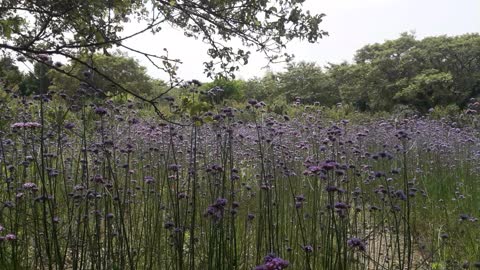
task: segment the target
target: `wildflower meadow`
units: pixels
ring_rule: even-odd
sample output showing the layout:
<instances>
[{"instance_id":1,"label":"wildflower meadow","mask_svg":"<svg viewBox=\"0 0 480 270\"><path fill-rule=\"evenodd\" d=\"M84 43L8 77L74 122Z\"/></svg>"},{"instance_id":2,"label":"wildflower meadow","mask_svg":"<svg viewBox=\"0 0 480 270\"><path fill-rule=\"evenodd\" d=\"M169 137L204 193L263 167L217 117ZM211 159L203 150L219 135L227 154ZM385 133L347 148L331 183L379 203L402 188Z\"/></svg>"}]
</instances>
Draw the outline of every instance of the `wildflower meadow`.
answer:
<instances>
[{"instance_id":1,"label":"wildflower meadow","mask_svg":"<svg viewBox=\"0 0 480 270\"><path fill-rule=\"evenodd\" d=\"M66 102L67 97L54 92L25 98L11 93L3 95L0 118L0 269L196 269L269 270L292 269L471 269L480 267L480 199L480 144L475 114L467 114L462 123L420 116L399 118L337 119L328 116L320 106L296 106L288 116L271 113L268 104L253 99L236 107L216 107L207 111L181 112L165 121L138 102L93 101L84 97ZM168 98L170 105L178 103L172 98ZM472 112L477 103L472 99Z\"/></svg>"}]
</instances>

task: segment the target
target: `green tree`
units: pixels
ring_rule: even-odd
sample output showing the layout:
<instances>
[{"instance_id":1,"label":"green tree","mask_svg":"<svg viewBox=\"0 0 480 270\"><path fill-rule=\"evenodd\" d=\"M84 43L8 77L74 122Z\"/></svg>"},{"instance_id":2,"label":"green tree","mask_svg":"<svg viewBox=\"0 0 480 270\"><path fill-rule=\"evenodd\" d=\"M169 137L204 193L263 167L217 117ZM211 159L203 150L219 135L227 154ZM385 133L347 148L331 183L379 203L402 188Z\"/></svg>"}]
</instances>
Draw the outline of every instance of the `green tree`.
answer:
<instances>
[{"instance_id":1,"label":"green tree","mask_svg":"<svg viewBox=\"0 0 480 270\"><path fill-rule=\"evenodd\" d=\"M23 79L23 75L15 64L15 62L10 56L6 55L4 55L4 56L0 58L0 80L1 84L0 85L2 85L6 88L12 89L18 86Z\"/></svg>"},{"instance_id":2,"label":"green tree","mask_svg":"<svg viewBox=\"0 0 480 270\"><path fill-rule=\"evenodd\" d=\"M19 84L19 90L22 95L39 94L43 94L47 93L49 88L51 84L51 80L48 75L50 69L49 65L42 63L38 62L33 64L33 72L30 72L25 75L23 80Z\"/></svg>"},{"instance_id":3,"label":"green tree","mask_svg":"<svg viewBox=\"0 0 480 270\"><path fill-rule=\"evenodd\" d=\"M409 85L397 93L394 98L400 102L400 103L412 105L423 113L427 112L429 108L432 108L439 105L444 105L455 104L455 100L456 96L453 90L453 78L451 74L432 69L426 70L412 79Z\"/></svg>"},{"instance_id":4,"label":"green tree","mask_svg":"<svg viewBox=\"0 0 480 270\"><path fill-rule=\"evenodd\" d=\"M258 78L258 77L251 79L246 82L245 89L245 97L255 99L261 101L266 101L267 103L271 103L274 101L278 102L279 86L279 82L277 74L273 73L274 72L269 71L262 77Z\"/></svg>"},{"instance_id":5,"label":"green tree","mask_svg":"<svg viewBox=\"0 0 480 270\"><path fill-rule=\"evenodd\" d=\"M145 96L152 96L153 81L146 73L146 68L140 65L136 60L121 53L115 53L111 55L96 54L91 57L81 56L79 58L89 62L97 70L115 82L114 84L103 76L96 74L77 62L73 61L65 68L77 77L82 77L89 81L89 83L95 87L102 96L118 97L124 100L128 98L128 94L121 89L124 88L129 89L135 94ZM78 90L79 82L75 78L57 71L53 70L50 74L53 84L52 89L64 91L72 96Z\"/></svg>"},{"instance_id":6,"label":"green tree","mask_svg":"<svg viewBox=\"0 0 480 270\"><path fill-rule=\"evenodd\" d=\"M340 64L330 64L327 70L328 75L333 82L334 86L338 91L341 98L342 103L346 103L353 104L355 108L361 111L365 111L371 109L371 93L373 93L376 86L376 81L365 80L365 78L371 71L370 65L366 64L349 65L349 64L345 62Z\"/></svg>"},{"instance_id":7,"label":"green tree","mask_svg":"<svg viewBox=\"0 0 480 270\"><path fill-rule=\"evenodd\" d=\"M418 44L418 48L416 52L420 60L427 64L426 69L434 69L442 72L451 74L453 80L452 85L456 98L454 102L461 106L465 106L468 101L471 97L477 97L480 93L480 34L466 34L464 35L450 37L446 36L441 36L425 38Z\"/></svg>"},{"instance_id":8,"label":"green tree","mask_svg":"<svg viewBox=\"0 0 480 270\"><path fill-rule=\"evenodd\" d=\"M237 101L244 99L245 91L246 86L244 80L232 80L224 78L218 78L212 82L203 84L199 89L201 91L205 94L204 99L213 103L219 104L226 99L229 99Z\"/></svg>"},{"instance_id":9,"label":"green tree","mask_svg":"<svg viewBox=\"0 0 480 270\"><path fill-rule=\"evenodd\" d=\"M417 73L418 68L410 56L409 52L417 43L413 34L403 33L398 39L389 41L379 44L368 45L358 50L354 58L356 64L361 66L363 72L360 76L366 81L361 83L362 87L368 91L368 103L370 108L376 110L390 110L394 104L393 98L397 92L404 88L402 84L406 78L408 80Z\"/></svg>"},{"instance_id":10,"label":"green tree","mask_svg":"<svg viewBox=\"0 0 480 270\"><path fill-rule=\"evenodd\" d=\"M304 102L309 103L320 102L322 105L329 106L336 104L340 99L337 89L334 88L330 79L322 70L321 68L314 63L301 62L299 63L292 63L288 65L286 71L278 75L279 79L279 91L284 94L287 102L292 102L298 97L302 98Z\"/></svg>"},{"instance_id":11,"label":"green tree","mask_svg":"<svg viewBox=\"0 0 480 270\"><path fill-rule=\"evenodd\" d=\"M329 66L327 72L332 78L342 97L342 102L354 104L360 110L379 110L390 111L398 105L408 105L419 111L425 112L432 107L453 104L463 107L471 97L477 97L480 93L480 36L476 34L469 34L452 37L442 36L425 38L418 41L413 34L403 33L398 39L365 46L356 52L354 64L345 63Z\"/></svg>"}]
</instances>

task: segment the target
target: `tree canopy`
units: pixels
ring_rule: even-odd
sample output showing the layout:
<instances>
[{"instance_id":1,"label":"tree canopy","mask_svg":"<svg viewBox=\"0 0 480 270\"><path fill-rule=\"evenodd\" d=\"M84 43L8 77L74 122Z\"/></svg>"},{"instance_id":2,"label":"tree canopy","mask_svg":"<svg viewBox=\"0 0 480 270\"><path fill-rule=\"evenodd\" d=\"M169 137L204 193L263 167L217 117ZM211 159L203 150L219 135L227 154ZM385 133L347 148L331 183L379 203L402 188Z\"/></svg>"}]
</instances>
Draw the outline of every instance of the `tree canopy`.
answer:
<instances>
[{"instance_id":1,"label":"tree canopy","mask_svg":"<svg viewBox=\"0 0 480 270\"><path fill-rule=\"evenodd\" d=\"M166 55L160 55L141 52L122 44L125 40L148 31L155 33L161 31L162 27L167 24L182 29L187 36L201 39L210 45L207 53L212 59L205 62L205 72L212 77L218 73L232 74L242 64L247 64L250 53L249 48L264 53L270 61L277 61L290 56L280 54L287 43L295 38L315 42L325 34L319 27L324 14L313 15L302 9L303 0L241 1L237 0L193 1L170 0L138 1L125 0L111 1L88 0L84 1L70 0L63 1L41 0L4 0L0 13L0 23L2 31L0 33L1 49L13 51L30 59L41 60L38 54L60 55L85 65L90 65L76 57L78 51L87 50L92 51L107 50L113 47L121 47L141 54L169 73L174 73L173 63L180 60L171 59ZM136 20L143 22L146 26L135 33L126 35L122 33L125 22ZM227 42L233 39L240 39L246 48L232 48Z\"/></svg>"},{"instance_id":2,"label":"tree canopy","mask_svg":"<svg viewBox=\"0 0 480 270\"><path fill-rule=\"evenodd\" d=\"M77 77L82 77L89 81L99 89L104 94L110 97L126 95L117 85L118 84L122 87L128 89L138 95L147 96L151 95L153 87L152 80L146 73L146 68L142 66L134 59L118 52L109 55L101 54L95 54L88 56L78 56L83 61L89 61L93 62L98 70L116 82L114 85L103 77L84 70L84 66L74 61L72 61L64 67ZM78 85L76 79L57 71L53 70L49 72L53 84L51 88L62 91L68 94L72 94L76 92Z\"/></svg>"},{"instance_id":3,"label":"tree canopy","mask_svg":"<svg viewBox=\"0 0 480 270\"><path fill-rule=\"evenodd\" d=\"M357 76L348 76L359 78L359 82L339 90L344 97L350 97L353 102L365 103L368 108L375 110L389 110L397 104L409 105L421 112L425 112L431 108L449 104L455 104L462 107L473 97L478 96L480 89L480 34L467 34L453 37L445 36L428 37L418 41L413 34L404 33L397 39L378 44L368 45L360 49L355 56L355 62L342 72L357 72ZM340 71L339 66L333 65L332 70Z\"/></svg>"},{"instance_id":4,"label":"tree canopy","mask_svg":"<svg viewBox=\"0 0 480 270\"><path fill-rule=\"evenodd\" d=\"M278 99L282 97L286 102L291 102L298 97L305 103L319 102L322 106L331 106L339 102L352 105L360 111L393 111L397 108L408 107L422 113L437 106L443 107L450 105L463 108L471 98L476 97L480 94L480 34L467 34L453 37L445 36L428 37L423 39L416 39L413 34L403 33L399 38L381 43L367 45L359 49L355 55L353 63L346 63L330 64L323 69L314 63L298 63L288 65L286 71L273 74L267 74L264 78L252 80L258 84L250 83L246 85L254 89L245 89L257 98L265 98L273 101L272 96ZM276 78L275 83L267 83L272 76ZM269 90L264 89L266 85L270 85Z\"/></svg>"}]
</instances>

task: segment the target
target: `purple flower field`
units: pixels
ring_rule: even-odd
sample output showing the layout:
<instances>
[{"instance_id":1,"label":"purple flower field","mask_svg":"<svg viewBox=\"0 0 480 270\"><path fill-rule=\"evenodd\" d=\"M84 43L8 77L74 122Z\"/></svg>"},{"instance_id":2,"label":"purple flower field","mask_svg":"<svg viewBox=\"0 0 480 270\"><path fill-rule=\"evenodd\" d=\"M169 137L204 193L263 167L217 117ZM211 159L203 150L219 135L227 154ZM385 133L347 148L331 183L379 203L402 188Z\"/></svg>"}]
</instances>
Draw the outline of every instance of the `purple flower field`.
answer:
<instances>
[{"instance_id":1,"label":"purple flower field","mask_svg":"<svg viewBox=\"0 0 480 270\"><path fill-rule=\"evenodd\" d=\"M252 100L241 108L221 108L190 117L185 114L170 124L133 102L93 104L85 102L73 110L53 96L44 96L33 99L5 96L0 111L0 269L247 269L270 270L293 269L472 269L480 267L480 137L474 126L421 117L400 119L336 120L326 117L321 110L298 107L288 117L269 113L266 104Z\"/></svg>"}]
</instances>

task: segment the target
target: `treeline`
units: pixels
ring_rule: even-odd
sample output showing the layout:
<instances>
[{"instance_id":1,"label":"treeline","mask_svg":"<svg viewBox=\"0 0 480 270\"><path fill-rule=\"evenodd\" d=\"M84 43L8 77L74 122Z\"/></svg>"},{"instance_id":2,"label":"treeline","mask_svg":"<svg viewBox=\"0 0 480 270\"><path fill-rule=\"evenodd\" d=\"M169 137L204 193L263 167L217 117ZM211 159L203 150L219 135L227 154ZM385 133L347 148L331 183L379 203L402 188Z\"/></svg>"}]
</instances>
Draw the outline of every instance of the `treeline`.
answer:
<instances>
[{"instance_id":1,"label":"treeline","mask_svg":"<svg viewBox=\"0 0 480 270\"><path fill-rule=\"evenodd\" d=\"M418 41L413 34L404 33L397 39L365 46L357 51L353 63L330 64L323 68L313 63L302 62L290 64L284 72L276 73L269 73L262 77L246 81L219 81L207 84L206 88L219 84L226 86L225 97L234 99L253 98L276 104L295 102L299 98L304 103L318 103L324 106L333 106L339 103L352 105L359 111L394 111L408 108L423 113L432 108L439 107L464 108L470 99L480 94L480 34L469 34L451 37L447 36L428 37Z\"/></svg>"},{"instance_id":2,"label":"treeline","mask_svg":"<svg viewBox=\"0 0 480 270\"><path fill-rule=\"evenodd\" d=\"M196 90L203 95L204 102L212 104L240 103L252 98L280 107L300 100L303 104L317 104L329 107L340 103L354 107L357 111L385 111L390 112L407 109L425 113L432 108L441 107L454 110L464 108L470 99L480 95L480 35L476 33L450 37L446 36L427 37L418 41L413 34L404 33L397 39L365 46L357 51L352 63L329 64L323 68L314 63L302 62L289 64L285 71L276 73L268 72L262 77L245 80L218 79L212 82L204 83ZM51 63L57 70L37 62L30 73L19 72L18 65L26 59L15 59L5 56L0 60L0 76L4 89L14 89L24 95L52 90L61 91L69 95L75 95L82 86L77 79L62 74L59 70L67 69L78 78L88 79L91 85L95 85L103 96L126 100L128 96L121 88L128 89L144 96L155 96L167 89L167 84L148 76L145 69L136 61L121 53L109 55L98 54L91 56L79 56L93 64L105 77L82 69L80 65L56 63ZM170 91L175 97L181 97L182 91Z\"/></svg>"}]
</instances>

